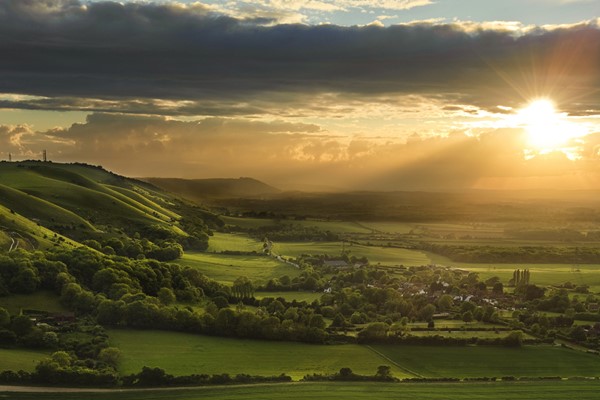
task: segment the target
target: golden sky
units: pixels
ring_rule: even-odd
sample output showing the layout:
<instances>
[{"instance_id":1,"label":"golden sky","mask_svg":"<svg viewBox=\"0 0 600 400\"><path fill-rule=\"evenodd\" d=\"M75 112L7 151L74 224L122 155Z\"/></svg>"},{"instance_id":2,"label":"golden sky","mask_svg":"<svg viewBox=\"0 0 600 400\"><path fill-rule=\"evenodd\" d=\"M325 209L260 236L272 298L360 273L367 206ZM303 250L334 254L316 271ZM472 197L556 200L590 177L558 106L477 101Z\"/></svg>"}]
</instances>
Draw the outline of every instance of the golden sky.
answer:
<instances>
[{"instance_id":1,"label":"golden sky","mask_svg":"<svg viewBox=\"0 0 600 400\"><path fill-rule=\"evenodd\" d=\"M405 8L384 1L343 3L345 10L327 8L328 1L317 3L240 2L227 8L217 2L131 2L119 3L66 0L27 1L7 0L0 4L0 52L0 150L6 160L10 151L14 160L38 158L45 148L53 161L96 163L123 175L195 178L251 176L281 187L393 190L518 189L537 188L598 189L600 140L600 31L598 15L581 16L574 11L588 7L590 2L547 2L531 23L531 1L523 1L523 20L502 20L510 16L498 11L498 20L476 8L465 14L473 2L461 1L461 14L438 15L446 2L404 2ZM381 18L361 25L360 10L396 13L397 18ZM296 21L288 20L290 10L304 17Z\"/></svg>"}]
</instances>

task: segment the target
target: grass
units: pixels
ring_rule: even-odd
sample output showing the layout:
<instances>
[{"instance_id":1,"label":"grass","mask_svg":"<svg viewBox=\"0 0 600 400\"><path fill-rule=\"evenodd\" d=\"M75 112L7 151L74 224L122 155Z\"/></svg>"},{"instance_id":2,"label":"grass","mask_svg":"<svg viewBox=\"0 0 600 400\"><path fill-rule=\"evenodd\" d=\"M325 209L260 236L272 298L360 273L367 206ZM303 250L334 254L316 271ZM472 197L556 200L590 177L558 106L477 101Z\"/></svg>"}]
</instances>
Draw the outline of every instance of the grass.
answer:
<instances>
[{"instance_id":1,"label":"grass","mask_svg":"<svg viewBox=\"0 0 600 400\"><path fill-rule=\"evenodd\" d=\"M373 375L379 365L389 365L388 361L365 347L358 345L315 345L298 343L232 339L180 333L156 331L109 330L110 344L119 348L123 354L119 372L126 374L139 372L143 366L159 367L174 375L182 375L194 373L226 373L233 374L244 373L267 376L285 373L297 380L310 373L334 373L347 366L357 373ZM406 376L400 369L393 367L393 374L399 377Z\"/></svg>"},{"instance_id":2,"label":"grass","mask_svg":"<svg viewBox=\"0 0 600 400\"><path fill-rule=\"evenodd\" d=\"M4 349L0 348L0 371L8 370L17 371L21 370L30 372L35 370L37 363L49 355L49 352L37 350L15 349Z\"/></svg>"},{"instance_id":3,"label":"grass","mask_svg":"<svg viewBox=\"0 0 600 400\"><path fill-rule=\"evenodd\" d=\"M343 250L349 251L351 255L359 257L367 257L371 264L396 265L416 266L423 265L427 265L431 263L429 256L424 252L410 249L359 245L355 244L347 244L343 245L342 242L276 242L273 247L273 251L278 254L295 257L304 254L327 254L331 256L339 256Z\"/></svg>"},{"instance_id":4,"label":"grass","mask_svg":"<svg viewBox=\"0 0 600 400\"><path fill-rule=\"evenodd\" d=\"M253 218L243 218L237 217L221 216L220 218L228 225L232 225L240 227L246 229L253 229L265 226L275 225L275 221L271 219Z\"/></svg>"},{"instance_id":5,"label":"grass","mask_svg":"<svg viewBox=\"0 0 600 400\"><path fill-rule=\"evenodd\" d=\"M4 163L0 165L0 191L2 204L10 208L14 205L15 211L29 218L33 218L49 225L56 224L74 225L84 230L93 231L94 227L89 221L97 223L140 223L145 225L160 224L169 227L181 235L177 228L170 226L169 221L177 215L165 210L153 201L128 189L132 185L104 171L88 167L45 163L24 163ZM125 187L118 188L101 182L120 184Z\"/></svg>"},{"instance_id":6,"label":"grass","mask_svg":"<svg viewBox=\"0 0 600 400\"><path fill-rule=\"evenodd\" d=\"M240 386L227 386L180 390L132 391L101 393L19 393L15 392L0 394L0 398L9 398L13 400L79 400L83 398L91 400L207 400L213 399L226 400L268 400L293 399L298 400L331 399L356 400L373 399L388 400L448 400L471 400L475 399L498 400L512 399L527 400L562 400L571 398L579 400L597 400L599 386L597 381L549 381L547 382L507 382L485 383L437 383L433 384L413 383L392 384L370 383L304 383Z\"/></svg>"},{"instance_id":7,"label":"grass","mask_svg":"<svg viewBox=\"0 0 600 400\"><path fill-rule=\"evenodd\" d=\"M360 223L344 221L306 220L284 220L278 221L271 219L249 218L245 218L222 216L222 220L227 224L236 226L247 229L254 229L265 226L270 226L279 224L294 225L304 227L315 227L323 231L328 231L340 234L348 234L352 233L369 234L373 230Z\"/></svg>"},{"instance_id":8,"label":"grass","mask_svg":"<svg viewBox=\"0 0 600 400\"><path fill-rule=\"evenodd\" d=\"M58 296L51 292L43 291L39 291L32 294L15 294L5 297L0 297L0 306L8 310L11 315L18 315L21 309L31 309L50 312L63 312L68 311L65 307L60 304Z\"/></svg>"},{"instance_id":9,"label":"grass","mask_svg":"<svg viewBox=\"0 0 600 400\"><path fill-rule=\"evenodd\" d=\"M248 252L262 252L263 246L262 242L242 234L236 234L215 232L210 238L208 251L211 252L233 251Z\"/></svg>"},{"instance_id":10,"label":"grass","mask_svg":"<svg viewBox=\"0 0 600 400\"><path fill-rule=\"evenodd\" d=\"M470 263L454 262L445 257L429 254L434 263L439 264L446 265L471 271L478 273L481 280L485 280L491 277L496 276L500 278L502 282L506 284L513 276L514 269L529 269L531 273L531 283L544 286L562 284L569 281L575 285L588 285L592 287L600 287L600 264L538 264L516 263L505 264L499 263L476 264Z\"/></svg>"},{"instance_id":11,"label":"grass","mask_svg":"<svg viewBox=\"0 0 600 400\"><path fill-rule=\"evenodd\" d=\"M231 283L239 277L244 276L248 277L254 281L262 284L272 278L278 278L284 275L287 275L292 278L298 276L300 272L298 269L290 265L278 261L266 256L234 255L217 254L193 252L186 252L182 259L178 260L178 263L197 269L209 277L223 283Z\"/></svg>"},{"instance_id":12,"label":"grass","mask_svg":"<svg viewBox=\"0 0 600 400\"><path fill-rule=\"evenodd\" d=\"M582 352L549 345L529 346L524 346L520 348L513 348L494 346L409 346L375 345L372 347L400 365L423 376L432 377L479 377L484 376L493 377L512 376L519 377L560 376L564 377L579 376L600 376L600 357Z\"/></svg>"},{"instance_id":13,"label":"grass","mask_svg":"<svg viewBox=\"0 0 600 400\"><path fill-rule=\"evenodd\" d=\"M372 230L360 223L347 221L333 221L311 220L302 220L298 221L285 221L285 223L290 223L304 227L315 227L323 231L329 231L338 234L368 234L372 233Z\"/></svg>"},{"instance_id":14,"label":"grass","mask_svg":"<svg viewBox=\"0 0 600 400\"><path fill-rule=\"evenodd\" d=\"M280 292L255 292L254 296L258 299L261 299L267 297L271 297L276 298L281 297L289 301L294 301L292 300L301 301L306 301L307 303L311 303L315 300L320 299L323 294L322 292L288 291L282 291Z\"/></svg>"}]
</instances>

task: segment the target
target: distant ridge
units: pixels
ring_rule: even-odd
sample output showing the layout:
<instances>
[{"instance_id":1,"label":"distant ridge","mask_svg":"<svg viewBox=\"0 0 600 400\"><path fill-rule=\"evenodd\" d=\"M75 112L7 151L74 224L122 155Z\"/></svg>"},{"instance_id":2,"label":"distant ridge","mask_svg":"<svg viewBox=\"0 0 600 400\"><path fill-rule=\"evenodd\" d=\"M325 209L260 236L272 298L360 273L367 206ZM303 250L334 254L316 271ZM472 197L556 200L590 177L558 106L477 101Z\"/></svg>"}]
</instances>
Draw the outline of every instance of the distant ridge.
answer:
<instances>
[{"instance_id":1,"label":"distant ridge","mask_svg":"<svg viewBox=\"0 0 600 400\"><path fill-rule=\"evenodd\" d=\"M237 179L220 178L206 179L157 178L143 178L143 180L169 192L177 194L194 201L200 201L213 198L250 198L276 194L282 191L261 181L247 177L241 177Z\"/></svg>"}]
</instances>

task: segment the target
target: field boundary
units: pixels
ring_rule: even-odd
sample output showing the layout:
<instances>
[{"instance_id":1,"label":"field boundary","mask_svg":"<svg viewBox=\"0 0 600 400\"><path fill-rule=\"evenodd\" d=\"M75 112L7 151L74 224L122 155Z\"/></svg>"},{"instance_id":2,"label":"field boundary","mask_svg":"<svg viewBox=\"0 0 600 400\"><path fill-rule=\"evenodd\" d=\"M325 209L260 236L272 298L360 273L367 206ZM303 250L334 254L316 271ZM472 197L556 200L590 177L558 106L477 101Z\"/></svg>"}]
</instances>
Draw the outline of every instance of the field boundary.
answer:
<instances>
[{"instance_id":1,"label":"field boundary","mask_svg":"<svg viewBox=\"0 0 600 400\"><path fill-rule=\"evenodd\" d=\"M403 371L418 378L425 378L424 376L413 371L407 368L396 362L382 353L376 350L369 345L365 345L365 347L372 351L374 353L381 357L387 361L388 361Z\"/></svg>"}]
</instances>

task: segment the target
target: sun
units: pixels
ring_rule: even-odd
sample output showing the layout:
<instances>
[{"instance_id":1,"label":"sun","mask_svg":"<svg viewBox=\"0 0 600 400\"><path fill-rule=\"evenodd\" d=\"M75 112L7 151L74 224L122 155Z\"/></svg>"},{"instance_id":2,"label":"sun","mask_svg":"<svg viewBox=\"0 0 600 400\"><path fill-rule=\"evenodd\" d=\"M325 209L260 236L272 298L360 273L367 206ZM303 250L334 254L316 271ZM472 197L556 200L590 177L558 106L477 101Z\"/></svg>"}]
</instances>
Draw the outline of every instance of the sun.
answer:
<instances>
[{"instance_id":1,"label":"sun","mask_svg":"<svg viewBox=\"0 0 600 400\"><path fill-rule=\"evenodd\" d=\"M519 112L519 118L527 134L528 144L532 147L539 150L554 150L566 145L569 140L573 137L572 133L566 125L562 115L557 112L554 103L549 99L544 98L534 100L526 107Z\"/></svg>"}]
</instances>

